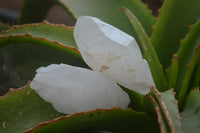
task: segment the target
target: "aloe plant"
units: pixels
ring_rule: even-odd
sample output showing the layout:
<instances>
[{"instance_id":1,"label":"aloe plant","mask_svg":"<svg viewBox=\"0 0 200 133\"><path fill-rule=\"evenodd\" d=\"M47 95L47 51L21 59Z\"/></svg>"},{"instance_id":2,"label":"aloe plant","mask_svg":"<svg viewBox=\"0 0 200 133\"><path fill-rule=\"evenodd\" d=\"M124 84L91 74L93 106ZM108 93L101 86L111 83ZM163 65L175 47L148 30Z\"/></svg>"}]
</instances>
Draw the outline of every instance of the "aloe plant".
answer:
<instances>
[{"instance_id":1,"label":"aloe plant","mask_svg":"<svg viewBox=\"0 0 200 133\"><path fill-rule=\"evenodd\" d=\"M200 81L200 0L165 0L157 18L153 16L147 7L139 0L45 0L41 1L33 0L25 0L18 25L0 33L0 52L3 62L0 72L0 77L7 76L9 85L5 85L2 87L13 87L6 94L0 97L0 132L150 132L173 133L197 133L200 129L200 93L199 89ZM97 25L101 22L88 20L78 21L75 28L57 24L52 24L44 20L48 12L55 3L59 5L67 11L75 21L81 16L92 16L102 20L108 27L107 32ZM114 63L106 62L107 55L114 52ZM116 61L118 56L121 62ZM37 10L39 5L42 10ZM97 37L97 33L103 33ZM65 63L61 65L55 65L55 64ZM42 66L49 66L47 67L38 68ZM134 72L139 74L135 76ZM4 28L3 24L0 28ZM103 97L103 101L99 100Z\"/></svg>"}]
</instances>

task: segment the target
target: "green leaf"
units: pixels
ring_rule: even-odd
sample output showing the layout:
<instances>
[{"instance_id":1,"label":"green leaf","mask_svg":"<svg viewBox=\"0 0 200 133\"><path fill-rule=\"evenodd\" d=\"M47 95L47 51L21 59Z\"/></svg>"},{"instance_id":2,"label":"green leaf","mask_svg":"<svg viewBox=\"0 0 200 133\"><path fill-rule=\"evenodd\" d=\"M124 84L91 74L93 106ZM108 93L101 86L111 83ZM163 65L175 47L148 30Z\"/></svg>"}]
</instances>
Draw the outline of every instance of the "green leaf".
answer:
<instances>
[{"instance_id":1,"label":"green leaf","mask_svg":"<svg viewBox=\"0 0 200 133\"><path fill-rule=\"evenodd\" d=\"M163 133L168 133L169 131L168 132L167 126L165 122L164 117L163 118L161 110L155 99L150 95L151 98L154 104L157 115L158 123L160 128L160 132Z\"/></svg>"},{"instance_id":2,"label":"green leaf","mask_svg":"<svg viewBox=\"0 0 200 133\"><path fill-rule=\"evenodd\" d=\"M65 63L71 65L79 66L83 67L87 67L87 66L82 59L80 54L78 50L74 48L76 46L73 37L73 29L62 25L53 25L45 22L38 24L31 24L19 26L13 28L7 32L3 32L0 38L0 48L2 56L8 72L12 81L11 86L17 87L21 86L25 84L27 80L31 80L35 74L35 70L39 67L48 65L54 63Z\"/></svg>"},{"instance_id":3,"label":"green leaf","mask_svg":"<svg viewBox=\"0 0 200 133\"><path fill-rule=\"evenodd\" d=\"M183 81L187 71L189 63L192 61L192 57L193 57L195 52L195 48L200 42L200 19L196 24L191 27L189 32L185 39L181 41L181 44L179 49L175 55L176 56L178 57L178 62L179 66L178 67L178 71L177 80L175 88L177 95L179 95L182 85ZM171 68L172 69L174 69L172 65ZM173 62L172 63L173 65Z\"/></svg>"},{"instance_id":4,"label":"green leaf","mask_svg":"<svg viewBox=\"0 0 200 133\"><path fill-rule=\"evenodd\" d=\"M161 94L162 99L161 101L163 109L162 107L163 111L165 108L165 106L164 108L165 104L168 111L172 121L171 121L172 123L169 122L170 126L172 130L175 130L175 133L180 133L182 132L180 118L178 109L177 102L174 95L173 89L170 90L162 93ZM165 110L164 113L165 111L164 115L165 114L168 121L169 119L167 115L167 111ZM173 125L175 129L173 129L171 124L173 124Z\"/></svg>"},{"instance_id":5,"label":"green leaf","mask_svg":"<svg viewBox=\"0 0 200 133\"><path fill-rule=\"evenodd\" d=\"M141 112L145 112L149 115L153 117L155 117L156 116L154 108L154 106L151 99L150 99L149 95L144 96L129 89L119 84L118 84L129 96L131 103L130 101L129 108L130 106L133 110Z\"/></svg>"},{"instance_id":6,"label":"green leaf","mask_svg":"<svg viewBox=\"0 0 200 133\"><path fill-rule=\"evenodd\" d=\"M33 90L29 87L29 84L25 85L27 86L17 89L10 89L8 93L0 98L0 125L0 132L5 133L18 133L35 126L39 123L51 120L60 116L64 115L57 112L56 112L53 106L41 99L39 95Z\"/></svg>"},{"instance_id":7,"label":"green leaf","mask_svg":"<svg viewBox=\"0 0 200 133\"><path fill-rule=\"evenodd\" d=\"M155 24L156 20L156 18L152 15L152 11L150 10L149 12L148 6L143 3L142 4L142 0L121 0L121 1L125 7L126 7L132 12L133 12L140 22L144 28L146 32L149 37L152 35L153 29L152 31L152 26Z\"/></svg>"},{"instance_id":8,"label":"green leaf","mask_svg":"<svg viewBox=\"0 0 200 133\"><path fill-rule=\"evenodd\" d=\"M126 14L130 21L132 25L135 30L141 44L142 44L142 48L144 53L144 55L148 62L153 78L157 88L161 91L163 91L167 89L168 84L165 78L165 76L161 65L160 64L159 60L155 51L144 29L139 21L134 14L130 12L127 8L121 8L122 11Z\"/></svg>"},{"instance_id":9,"label":"green leaf","mask_svg":"<svg viewBox=\"0 0 200 133\"><path fill-rule=\"evenodd\" d=\"M192 75L196 67L197 66L198 66L200 59L200 44L199 44L196 49L195 53L191 62L188 66L187 72L185 78L183 82L182 89L181 87L180 93L178 98L179 104L179 108L182 109L185 99L187 95L187 92L189 92L191 88L189 88L189 83L194 81L190 80L192 79Z\"/></svg>"},{"instance_id":10,"label":"green leaf","mask_svg":"<svg viewBox=\"0 0 200 133\"><path fill-rule=\"evenodd\" d=\"M155 132L153 133L159 132L159 130L157 126L156 120L142 112L136 112L130 109L126 109L114 108L113 109L109 109L105 110L101 109L98 109L94 111L77 113L72 115L64 116L66 117L61 117L58 119L50 121L46 123L42 123L35 127L31 129L26 131L25 133L28 132L36 133L45 132L52 133L57 132L62 133L67 132L80 131L88 129L98 129L107 131L111 131L120 133L127 132L125 133L138 132L142 133L149 132Z\"/></svg>"},{"instance_id":11,"label":"green leaf","mask_svg":"<svg viewBox=\"0 0 200 133\"><path fill-rule=\"evenodd\" d=\"M155 105L156 105L156 110L158 114L159 121L158 122L160 123L161 131L164 133L164 132L177 133L182 133L180 118L178 109L177 104L177 102L174 95L173 89L169 90L165 92L160 93L159 91L152 87L151 94L153 96Z\"/></svg>"},{"instance_id":12,"label":"green leaf","mask_svg":"<svg viewBox=\"0 0 200 133\"><path fill-rule=\"evenodd\" d=\"M51 42L60 43L64 45L75 47L77 48L76 44L74 40L73 33L73 27L67 27L63 25L59 24L51 24L46 21L41 22L43 23L29 24L27 24L15 26L11 27L13 28L7 31L4 31L0 34L4 36L15 35L29 35L42 40L42 39L44 40L45 39L51 41Z\"/></svg>"},{"instance_id":13,"label":"green leaf","mask_svg":"<svg viewBox=\"0 0 200 133\"><path fill-rule=\"evenodd\" d=\"M172 60L171 70L170 71L169 84L168 88L170 89L175 88L176 91L175 85L176 87L178 72L179 63L178 60L178 56L174 55L174 58Z\"/></svg>"},{"instance_id":14,"label":"green leaf","mask_svg":"<svg viewBox=\"0 0 200 133\"><path fill-rule=\"evenodd\" d=\"M6 24L5 24L0 21L0 32L3 30L7 30L11 28L10 25Z\"/></svg>"},{"instance_id":15,"label":"green leaf","mask_svg":"<svg viewBox=\"0 0 200 133\"><path fill-rule=\"evenodd\" d=\"M130 107L134 110L141 111L145 111L143 110L144 102L144 96L140 94L125 87L119 84L118 84L129 96L131 102L129 106Z\"/></svg>"},{"instance_id":16,"label":"green leaf","mask_svg":"<svg viewBox=\"0 0 200 133\"><path fill-rule=\"evenodd\" d=\"M142 0L58 0L63 7L74 16L75 20L76 19L80 16L82 16L86 15L95 17L99 18L108 23L134 36L136 35L133 31L129 22L126 18L122 13L118 12L118 9L122 7L128 7L131 11L135 13L135 14L141 22L148 34L150 36L152 32L152 26L155 22L155 19L149 10L141 1Z\"/></svg>"},{"instance_id":17,"label":"green leaf","mask_svg":"<svg viewBox=\"0 0 200 133\"><path fill-rule=\"evenodd\" d=\"M38 22L42 22L45 18L48 12L54 4L55 4L56 0L24 0L24 4L22 8L20 17L19 22L19 24L32 23ZM39 7L41 8L38 8Z\"/></svg>"},{"instance_id":18,"label":"green leaf","mask_svg":"<svg viewBox=\"0 0 200 133\"><path fill-rule=\"evenodd\" d=\"M192 90L189 94L186 100L184 107L184 111L180 114L182 119L181 119L183 130L184 133L198 133L196 132L200 131L200 111L199 113L200 105L200 91L196 89L194 90Z\"/></svg>"},{"instance_id":19,"label":"green leaf","mask_svg":"<svg viewBox=\"0 0 200 133\"><path fill-rule=\"evenodd\" d=\"M165 69L169 67L172 56L178 49L180 45L180 40L185 36L188 31L188 26L195 23L200 17L200 13L199 15L200 9L200 1L198 0L165 0L162 7L156 24L151 38L151 41L157 53L161 63Z\"/></svg>"},{"instance_id":20,"label":"green leaf","mask_svg":"<svg viewBox=\"0 0 200 133\"><path fill-rule=\"evenodd\" d=\"M193 76L191 77L195 77L190 80L194 82L191 82L190 87L192 86L194 88L200 87L200 62L199 62L196 69L193 73Z\"/></svg>"}]
</instances>

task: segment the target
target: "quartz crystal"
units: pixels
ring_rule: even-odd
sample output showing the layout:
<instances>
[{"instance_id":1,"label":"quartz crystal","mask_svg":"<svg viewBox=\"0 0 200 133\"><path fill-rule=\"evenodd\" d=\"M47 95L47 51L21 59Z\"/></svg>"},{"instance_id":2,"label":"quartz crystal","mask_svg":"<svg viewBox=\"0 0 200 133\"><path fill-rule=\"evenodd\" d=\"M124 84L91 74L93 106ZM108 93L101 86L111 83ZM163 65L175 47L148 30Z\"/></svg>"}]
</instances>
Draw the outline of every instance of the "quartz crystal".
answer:
<instances>
[{"instance_id":1,"label":"quartz crystal","mask_svg":"<svg viewBox=\"0 0 200 133\"><path fill-rule=\"evenodd\" d=\"M118 29L96 18L88 16L79 17L75 26L74 34L75 40L78 46L82 56L85 61L94 71L103 73L108 76L116 80L120 84L143 95L148 94L150 90L149 87L154 85L153 79L147 62L146 60L142 58L142 55L135 39L129 35Z\"/></svg>"},{"instance_id":2,"label":"quartz crystal","mask_svg":"<svg viewBox=\"0 0 200 133\"><path fill-rule=\"evenodd\" d=\"M115 81L99 72L94 72L90 70L78 67L74 67L69 65L63 64L57 65L59 64L53 64L46 67L42 67L38 69L35 77L31 83L31 87L45 100L53 105L55 109L59 112L67 114L72 114L78 112L93 110L97 108L108 109L114 107L127 108L130 101L128 95L117 85Z\"/></svg>"}]
</instances>

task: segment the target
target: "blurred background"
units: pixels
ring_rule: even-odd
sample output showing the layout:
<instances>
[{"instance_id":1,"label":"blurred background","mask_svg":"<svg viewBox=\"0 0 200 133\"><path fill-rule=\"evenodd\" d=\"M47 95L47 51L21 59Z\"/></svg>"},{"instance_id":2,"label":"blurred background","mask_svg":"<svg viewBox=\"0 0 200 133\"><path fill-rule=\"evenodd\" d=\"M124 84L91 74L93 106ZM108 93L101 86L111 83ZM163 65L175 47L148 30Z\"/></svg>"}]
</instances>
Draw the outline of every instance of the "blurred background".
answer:
<instances>
[{"instance_id":1,"label":"blurred background","mask_svg":"<svg viewBox=\"0 0 200 133\"><path fill-rule=\"evenodd\" d=\"M13 24L17 24L17 19L19 18L20 14L21 6L22 8L24 0L0 0L0 20L4 22L4 23L8 23L12 25ZM46 18L46 20L52 23L63 24L70 26L74 25L75 23L65 11L60 7L56 5L50 10ZM148 5L148 6L152 11L155 16L159 15L157 10L161 7L163 0L141 0ZM39 7L38 8L39 10Z\"/></svg>"},{"instance_id":2,"label":"blurred background","mask_svg":"<svg viewBox=\"0 0 200 133\"><path fill-rule=\"evenodd\" d=\"M24 0L0 0L0 20L4 22L5 23L13 24L17 24L17 19L19 18L20 14L21 6L22 8ZM60 7L56 5L51 9L46 18L46 20L52 23L63 24L70 26L74 25L75 22L71 18L66 12L65 10ZM39 10L39 7L38 8Z\"/></svg>"}]
</instances>

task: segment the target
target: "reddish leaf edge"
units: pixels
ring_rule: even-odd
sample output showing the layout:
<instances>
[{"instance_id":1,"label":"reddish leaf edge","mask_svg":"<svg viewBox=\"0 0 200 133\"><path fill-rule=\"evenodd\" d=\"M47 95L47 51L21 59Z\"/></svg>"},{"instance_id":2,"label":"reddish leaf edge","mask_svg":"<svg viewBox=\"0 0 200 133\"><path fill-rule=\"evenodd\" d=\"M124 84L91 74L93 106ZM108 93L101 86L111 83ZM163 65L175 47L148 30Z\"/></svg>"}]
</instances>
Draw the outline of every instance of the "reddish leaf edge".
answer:
<instances>
[{"instance_id":1,"label":"reddish leaf edge","mask_svg":"<svg viewBox=\"0 0 200 133\"><path fill-rule=\"evenodd\" d=\"M63 24L54 24L50 23L46 20L45 20L40 23L33 23L29 24L15 25L11 28L9 30L5 30L1 31L0 35L1 34L4 34L9 32L13 30L18 28L22 28L28 26L40 26L45 24L57 27L61 27L67 29L74 29L74 26L66 26Z\"/></svg>"},{"instance_id":2,"label":"reddish leaf edge","mask_svg":"<svg viewBox=\"0 0 200 133\"><path fill-rule=\"evenodd\" d=\"M187 93L192 89L187 87L189 87L189 83L191 82L190 78L192 77L192 74L196 65L198 64L198 60L200 56L200 43L196 46L195 51L195 52L190 63L189 63L187 67L187 71L184 79L182 85L180 93L178 97L179 104L178 104L181 111L183 110L183 106L184 106L187 95Z\"/></svg>"},{"instance_id":3,"label":"reddish leaf edge","mask_svg":"<svg viewBox=\"0 0 200 133\"><path fill-rule=\"evenodd\" d=\"M14 25L11 29L7 30L5 30L1 31L0 36L0 38L9 39L7 38L14 37L18 37L16 38L20 37L18 38L23 37L29 37L33 39L37 39L52 43L56 44L57 46L62 48L66 48L75 52L78 54L80 54L79 50L77 48L70 46L66 45L56 41L52 41L42 37L36 37L27 33L26 34L14 35L15 34L9 35L2 35L9 32L15 29L22 28L28 26L38 26L47 24L48 25L52 26L65 28L66 30L70 29L74 29L74 27L72 26L66 26L63 24L54 24L47 22L49 21L44 20L43 22L39 23L28 24L18 25Z\"/></svg>"},{"instance_id":4,"label":"reddish leaf edge","mask_svg":"<svg viewBox=\"0 0 200 133\"><path fill-rule=\"evenodd\" d=\"M168 122L169 128L170 126L170 131L173 133L177 132L175 131L175 127L174 126L170 115L166 105L162 98L161 99L161 94L156 88L152 87L151 86L151 90L155 93L156 96L154 97L157 97L160 101L160 107L163 112L163 115L167 116L165 118ZM173 93L173 88L172 91Z\"/></svg>"},{"instance_id":5,"label":"reddish leaf edge","mask_svg":"<svg viewBox=\"0 0 200 133\"><path fill-rule=\"evenodd\" d=\"M161 111L156 101L153 97L154 96L149 95L149 96L153 102L155 106L155 110L157 114L157 121L160 128L160 132L162 133L166 133L165 132L164 126L165 126L162 120L162 116Z\"/></svg>"},{"instance_id":6,"label":"reddish leaf edge","mask_svg":"<svg viewBox=\"0 0 200 133\"><path fill-rule=\"evenodd\" d=\"M10 94L16 94L14 93L25 89L30 85L31 81L27 81L27 84L25 86L18 88L14 89L16 88L9 88L8 92L4 95L0 96L0 101L1 99L2 98L3 98ZM27 95L30 95L28 93L27 91Z\"/></svg>"},{"instance_id":7,"label":"reddish leaf edge","mask_svg":"<svg viewBox=\"0 0 200 133\"><path fill-rule=\"evenodd\" d=\"M157 114L158 120L158 124L160 125L160 129L161 133L165 133L164 126L163 126L165 123L165 127L169 129L165 129L172 133L176 133L176 130L171 117L167 107L164 101L161 96L161 94L156 88L152 87L150 87L151 91L151 93L150 97L152 100L155 106L155 109ZM177 119L179 120L178 123L179 128L182 129L182 125L180 121L181 119L180 114L179 116L178 104L177 106L178 102L175 98L175 101L174 100L177 109L176 114ZM175 93L173 88L169 90L174 96L175 97ZM163 116L164 121L165 121L168 123L162 122L162 114ZM181 129L180 133L184 132Z\"/></svg>"},{"instance_id":8,"label":"reddish leaf edge","mask_svg":"<svg viewBox=\"0 0 200 133\"><path fill-rule=\"evenodd\" d=\"M52 43L53 43L62 48L66 48L71 50L79 54L80 54L79 50L74 47L66 45L63 44L56 41L51 41L47 39L40 37L35 37L29 34L24 34L20 35L15 35L1 36L0 34L0 40L2 38L7 39L13 37L19 38L22 37L29 37L33 39L37 39Z\"/></svg>"},{"instance_id":9,"label":"reddish leaf edge","mask_svg":"<svg viewBox=\"0 0 200 133\"><path fill-rule=\"evenodd\" d=\"M24 131L21 132L24 133L29 133L43 126L48 125L61 120L65 120L71 118L75 116L83 115L85 114L94 113L100 111L108 112L111 111L120 109L121 110L129 110L134 111L130 108L126 109L122 109L118 107L112 107L114 108L106 109L102 109L98 108L94 110L90 111L86 111L80 112L73 114L59 117L49 121L45 122L43 122L32 128L28 129Z\"/></svg>"}]
</instances>

